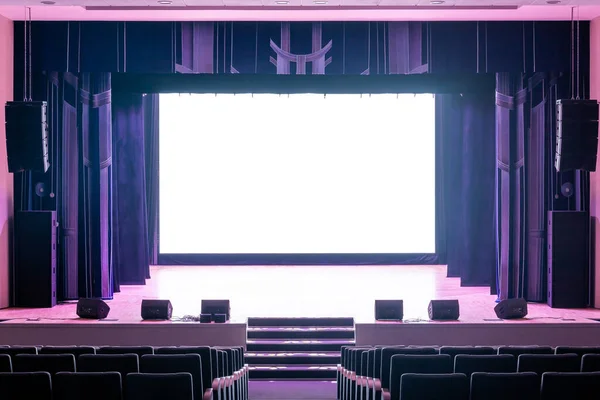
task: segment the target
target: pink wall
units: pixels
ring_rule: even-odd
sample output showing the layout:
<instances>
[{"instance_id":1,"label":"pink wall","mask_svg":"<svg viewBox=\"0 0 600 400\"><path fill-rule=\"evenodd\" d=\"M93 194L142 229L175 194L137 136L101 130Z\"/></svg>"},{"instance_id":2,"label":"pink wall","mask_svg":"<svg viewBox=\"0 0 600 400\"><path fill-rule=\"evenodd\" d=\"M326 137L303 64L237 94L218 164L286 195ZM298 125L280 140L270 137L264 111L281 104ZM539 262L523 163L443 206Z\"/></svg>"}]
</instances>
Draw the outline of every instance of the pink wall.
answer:
<instances>
[{"instance_id":1,"label":"pink wall","mask_svg":"<svg viewBox=\"0 0 600 400\"><path fill-rule=\"evenodd\" d=\"M11 252L9 250L10 238L9 227L12 223L13 209L13 191L12 174L8 173L5 139L5 124L4 105L6 101L12 100L13 90L13 22L0 15L0 308L4 308L9 306L9 268Z\"/></svg>"},{"instance_id":2,"label":"pink wall","mask_svg":"<svg viewBox=\"0 0 600 400\"><path fill-rule=\"evenodd\" d=\"M594 306L600 309L600 165L598 171L591 174L591 208L592 224L595 234L595 243L593 243L595 256L594 262L595 274L595 279ZM600 17L591 21L590 34L590 93L592 99L600 99Z\"/></svg>"}]
</instances>

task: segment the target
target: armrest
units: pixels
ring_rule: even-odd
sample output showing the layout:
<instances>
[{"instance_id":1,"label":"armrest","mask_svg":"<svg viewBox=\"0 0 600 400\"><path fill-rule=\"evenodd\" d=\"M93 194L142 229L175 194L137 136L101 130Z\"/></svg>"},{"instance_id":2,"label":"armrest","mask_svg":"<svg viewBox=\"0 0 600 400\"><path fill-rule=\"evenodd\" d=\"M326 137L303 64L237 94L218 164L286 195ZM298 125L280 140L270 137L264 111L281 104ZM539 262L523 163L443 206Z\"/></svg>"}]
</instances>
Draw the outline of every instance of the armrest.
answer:
<instances>
[{"instance_id":1,"label":"armrest","mask_svg":"<svg viewBox=\"0 0 600 400\"><path fill-rule=\"evenodd\" d=\"M381 391L382 389L381 383L380 379L375 378L373 381L374 389L377 391Z\"/></svg>"},{"instance_id":2,"label":"armrest","mask_svg":"<svg viewBox=\"0 0 600 400\"><path fill-rule=\"evenodd\" d=\"M391 396L390 392L386 389L382 389L382 399L385 400L391 400Z\"/></svg>"},{"instance_id":3,"label":"armrest","mask_svg":"<svg viewBox=\"0 0 600 400\"><path fill-rule=\"evenodd\" d=\"M209 389L206 389L203 396L203 400L213 400L213 389L211 388L207 388Z\"/></svg>"},{"instance_id":4,"label":"armrest","mask_svg":"<svg viewBox=\"0 0 600 400\"><path fill-rule=\"evenodd\" d=\"M220 391L220 390L222 386L222 382L221 379L223 378L214 378L212 382L212 390L215 391Z\"/></svg>"}]
</instances>

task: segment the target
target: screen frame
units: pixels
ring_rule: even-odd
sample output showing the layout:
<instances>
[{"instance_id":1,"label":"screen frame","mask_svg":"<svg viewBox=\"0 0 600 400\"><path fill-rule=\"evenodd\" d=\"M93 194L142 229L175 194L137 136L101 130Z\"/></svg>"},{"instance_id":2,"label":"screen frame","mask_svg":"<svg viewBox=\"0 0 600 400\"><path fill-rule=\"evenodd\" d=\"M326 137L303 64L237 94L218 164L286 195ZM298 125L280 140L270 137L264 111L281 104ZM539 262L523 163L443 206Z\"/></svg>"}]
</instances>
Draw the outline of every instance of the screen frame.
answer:
<instances>
[{"instance_id":1,"label":"screen frame","mask_svg":"<svg viewBox=\"0 0 600 400\"><path fill-rule=\"evenodd\" d=\"M494 93L495 78L494 74L462 75L446 75L442 76L430 74L414 75L363 76L267 75L248 76L234 75L172 75L113 74L113 90L128 93L273 93L277 94L306 93L326 94L331 93L347 94L376 93L430 93L434 94L487 93ZM444 227L440 219L442 202L435 198L435 253L364 253L272 254L172 254L160 252L160 222L157 223L158 249L158 265L402 265L436 264L445 262L445 247L440 245L445 243ZM442 184L438 163L440 153L440 132L436 111L435 148L435 187L436 197L440 196ZM160 192L160 181L157 176L157 185Z\"/></svg>"}]
</instances>

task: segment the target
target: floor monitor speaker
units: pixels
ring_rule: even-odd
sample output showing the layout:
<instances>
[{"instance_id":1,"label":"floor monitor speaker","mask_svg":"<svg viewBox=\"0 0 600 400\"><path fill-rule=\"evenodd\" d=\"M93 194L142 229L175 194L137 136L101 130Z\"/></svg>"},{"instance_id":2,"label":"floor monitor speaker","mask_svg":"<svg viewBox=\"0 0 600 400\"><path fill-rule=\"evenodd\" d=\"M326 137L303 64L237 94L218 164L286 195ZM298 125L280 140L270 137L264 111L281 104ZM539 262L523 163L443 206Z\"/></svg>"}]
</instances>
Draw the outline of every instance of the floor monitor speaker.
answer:
<instances>
[{"instance_id":1,"label":"floor monitor speaker","mask_svg":"<svg viewBox=\"0 0 600 400\"><path fill-rule=\"evenodd\" d=\"M167 320L171 319L172 315L172 303L168 300L144 299L141 305L141 316L143 320Z\"/></svg>"},{"instance_id":2,"label":"floor monitor speaker","mask_svg":"<svg viewBox=\"0 0 600 400\"><path fill-rule=\"evenodd\" d=\"M110 308L105 302L99 299L92 299L89 298L85 299L80 299L77 304L77 314L80 318L91 319L104 319L109 315Z\"/></svg>"},{"instance_id":3,"label":"floor monitor speaker","mask_svg":"<svg viewBox=\"0 0 600 400\"><path fill-rule=\"evenodd\" d=\"M548 287L547 303L551 308L584 308L588 306L590 294L589 284L590 280L590 218L588 212L570 211L550 211L548 215L547 239L548 245L547 265Z\"/></svg>"},{"instance_id":4,"label":"floor monitor speaker","mask_svg":"<svg viewBox=\"0 0 600 400\"><path fill-rule=\"evenodd\" d=\"M597 100L565 100L561 99L556 101L556 136L555 169L559 171L578 170L595 171L598 143L599 109Z\"/></svg>"},{"instance_id":5,"label":"floor monitor speaker","mask_svg":"<svg viewBox=\"0 0 600 400\"><path fill-rule=\"evenodd\" d=\"M460 315L459 310L459 304L458 300L431 300L429 304L428 310L429 318L432 320L458 320Z\"/></svg>"},{"instance_id":6,"label":"floor monitor speaker","mask_svg":"<svg viewBox=\"0 0 600 400\"><path fill-rule=\"evenodd\" d=\"M399 321L403 319L403 300L375 300L375 321L383 321L387 320L394 321Z\"/></svg>"},{"instance_id":7,"label":"floor monitor speaker","mask_svg":"<svg viewBox=\"0 0 600 400\"><path fill-rule=\"evenodd\" d=\"M6 139L7 153L7 157L9 172L13 173L27 170L31 170L41 172L46 172L50 166L49 159L47 114L47 102L7 102L5 108Z\"/></svg>"},{"instance_id":8,"label":"floor monitor speaker","mask_svg":"<svg viewBox=\"0 0 600 400\"><path fill-rule=\"evenodd\" d=\"M213 321L216 314L224 314L226 317L226 321L229 321L230 317L230 300L202 300L201 307L201 314L209 314L213 316Z\"/></svg>"},{"instance_id":9,"label":"floor monitor speaker","mask_svg":"<svg viewBox=\"0 0 600 400\"><path fill-rule=\"evenodd\" d=\"M508 299L500 301L495 307L494 310L498 318L503 319L515 319L524 318L528 313L526 300L522 298L518 298L514 299Z\"/></svg>"}]
</instances>

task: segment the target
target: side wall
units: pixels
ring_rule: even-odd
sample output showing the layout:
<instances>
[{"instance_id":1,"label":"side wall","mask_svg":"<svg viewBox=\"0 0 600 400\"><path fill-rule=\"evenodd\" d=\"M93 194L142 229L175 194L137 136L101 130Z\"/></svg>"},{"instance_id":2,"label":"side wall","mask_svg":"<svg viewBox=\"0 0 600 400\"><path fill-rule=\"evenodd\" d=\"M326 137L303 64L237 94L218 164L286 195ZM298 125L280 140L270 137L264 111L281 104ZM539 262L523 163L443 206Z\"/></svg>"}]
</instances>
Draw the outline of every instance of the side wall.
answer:
<instances>
[{"instance_id":1,"label":"side wall","mask_svg":"<svg viewBox=\"0 0 600 400\"><path fill-rule=\"evenodd\" d=\"M13 177L8 171L6 151L6 145L4 103L13 99L13 57L14 53L13 22L0 15L0 308L8 307L10 295L9 290L10 268L12 251L10 250L11 240L11 231L13 212Z\"/></svg>"},{"instance_id":2,"label":"side wall","mask_svg":"<svg viewBox=\"0 0 600 400\"><path fill-rule=\"evenodd\" d=\"M593 292L594 307L600 308L600 165L597 166L598 172L592 173L590 179L591 183L590 194L590 208L592 220L592 227L594 234L593 252L594 256L593 264L595 269L594 274L595 278L594 293ZM592 99L600 99L600 18L595 18L590 25L590 94Z\"/></svg>"}]
</instances>

